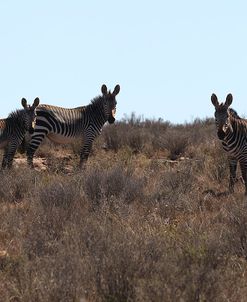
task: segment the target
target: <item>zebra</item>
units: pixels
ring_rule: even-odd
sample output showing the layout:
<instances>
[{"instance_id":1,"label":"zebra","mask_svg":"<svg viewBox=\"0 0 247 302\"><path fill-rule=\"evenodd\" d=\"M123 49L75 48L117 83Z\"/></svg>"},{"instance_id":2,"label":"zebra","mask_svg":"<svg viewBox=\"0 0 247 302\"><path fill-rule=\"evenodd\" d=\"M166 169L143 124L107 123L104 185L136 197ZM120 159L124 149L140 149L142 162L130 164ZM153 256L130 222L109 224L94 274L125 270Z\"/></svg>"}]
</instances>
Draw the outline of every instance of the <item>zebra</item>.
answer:
<instances>
[{"instance_id":1,"label":"zebra","mask_svg":"<svg viewBox=\"0 0 247 302\"><path fill-rule=\"evenodd\" d=\"M36 98L31 106L27 104L27 100L24 98L22 98L21 102L23 109L16 110L9 114L6 119L0 119L0 148L4 148L4 153L2 163L2 169L11 168L16 150L23 140L27 132L33 133L35 125L36 115L36 108L39 103L39 98Z\"/></svg>"},{"instance_id":2,"label":"zebra","mask_svg":"<svg viewBox=\"0 0 247 302\"><path fill-rule=\"evenodd\" d=\"M79 166L82 167L87 160L91 150L94 139L100 134L104 124L108 121L111 124L115 122L116 105L117 103L115 97L120 91L120 86L116 85L112 93L108 90L106 85L102 85L101 89L102 95L96 97L86 106L69 109L50 105L41 104L37 109L37 115L35 128L27 147L27 161L30 167L34 168L33 161L33 157L36 151L45 138L46 137L50 140L56 143L65 144L73 142L76 139L82 139L82 145L80 153L80 162Z\"/></svg>"},{"instance_id":3,"label":"zebra","mask_svg":"<svg viewBox=\"0 0 247 302\"><path fill-rule=\"evenodd\" d=\"M227 152L229 161L230 176L229 185L229 189L230 193L234 193L234 184L236 181L236 171L238 162L239 162L241 170L243 180L245 184L245 195L247 195L247 120L240 118L236 112L236 111L228 107L232 104L233 98L232 94L227 95L225 103L219 104L216 94L212 94L211 101L215 108L215 120L217 131L217 135L223 146L223 149Z\"/></svg>"}]
</instances>

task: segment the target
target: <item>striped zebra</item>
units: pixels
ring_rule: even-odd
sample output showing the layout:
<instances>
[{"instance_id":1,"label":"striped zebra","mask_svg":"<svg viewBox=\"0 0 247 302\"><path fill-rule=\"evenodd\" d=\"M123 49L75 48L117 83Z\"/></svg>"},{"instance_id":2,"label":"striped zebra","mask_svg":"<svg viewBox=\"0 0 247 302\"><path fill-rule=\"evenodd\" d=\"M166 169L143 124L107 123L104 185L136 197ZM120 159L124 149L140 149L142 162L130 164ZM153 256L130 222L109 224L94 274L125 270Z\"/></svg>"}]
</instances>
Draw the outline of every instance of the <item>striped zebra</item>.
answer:
<instances>
[{"instance_id":1,"label":"striped zebra","mask_svg":"<svg viewBox=\"0 0 247 302\"><path fill-rule=\"evenodd\" d=\"M212 94L211 99L212 103L215 108L215 120L217 131L218 138L220 139L224 150L228 153L230 173L229 190L231 193L234 192L234 184L236 181L236 175L237 163L239 162L243 179L245 184L245 195L247 195L247 120L240 118L234 110L228 107L232 104L233 96L230 94L227 95L225 103L219 104L216 94Z\"/></svg>"},{"instance_id":2,"label":"striped zebra","mask_svg":"<svg viewBox=\"0 0 247 302\"><path fill-rule=\"evenodd\" d=\"M111 124L115 122L116 105L117 103L115 98L120 90L120 86L116 85L113 92L107 90L106 85L102 85L101 89L102 95L99 96L93 99L90 104L86 106L69 109L59 107L50 105L40 105L37 109L37 116L35 128L27 148L27 160L29 165L33 168L33 157L35 152L43 141L45 137L56 143L65 144L70 143L76 139L82 139L82 147L80 153L80 168L88 157L94 140L101 132L103 126L107 121Z\"/></svg>"},{"instance_id":3,"label":"striped zebra","mask_svg":"<svg viewBox=\"0 0 247 302\"><path fill-rule=\"evenodd\" d=\"M37 97L34 101L32 106L28 105L24 97L21 102L24 109L20 109L13 112L9 114L9 116L5 119L0 119L0 148L4 148L4 152L2 164L2 168L11 167L16 150L23 140L27 132L31 133L35 132L34 131L36 116L36 108L39 104L39 100Z\"/></svg>"}]
</instances>

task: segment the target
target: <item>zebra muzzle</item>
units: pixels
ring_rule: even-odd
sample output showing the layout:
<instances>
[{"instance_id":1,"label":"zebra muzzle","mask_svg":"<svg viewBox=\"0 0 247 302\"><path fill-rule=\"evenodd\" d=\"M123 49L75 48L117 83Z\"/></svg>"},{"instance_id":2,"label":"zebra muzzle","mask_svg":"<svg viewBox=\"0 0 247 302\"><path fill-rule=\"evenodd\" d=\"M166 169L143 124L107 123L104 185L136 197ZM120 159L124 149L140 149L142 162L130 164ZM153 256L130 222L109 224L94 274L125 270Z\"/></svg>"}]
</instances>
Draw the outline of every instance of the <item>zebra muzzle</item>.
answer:
<instances>
[{"instance_id":1,"label":"zebra muzzle","mask_svg":"<svg viewBox=\"0 0 247 302\"><path fill-rule=\"evenodd\" d=\"M36 124L35 121L33 121L30 128L29 129L29 134L33 134L34 133L34 129Z\"/></svg>"},{"instance_id":2,"label":"zebra muzzle","mask_svg":"<svg viewBox=\"0 0 247 302\"><path fill-rule=\"evenodd\" d=\"M217 134L219 139L222 140L224 139L226 134L225 133L222 129L220 130L218 130Z\"/></svg>"},{"instance_id":3,"label":"zebra muzzle","mask_svg":"<svg viewBox=\"0 0 247 302\"><path fill-rule=\"evenodd\" d=\"M28 134L33 134L34 132L34 128L32 127L30 127L28 132L30 133Z\"/></svg>"},{"instance_id":4,"label":"zebra muzzle","mask_svg":"<svg viewBox=\"0 0 247 302\"><path fill-rule=\"evenodd\" d=\"M110 112L112 113L108 120L109 123L111 124L115 122L115 119L116 109L114 109Z\"/></svg>"},{"instance_id":5,"label":"zebra muzzle","mask_svg":"<svg viewBox=\"0 0 247 302\"><path fill-rule=\"evenodd\" d=\"M112 116L110 116L108 120L109 124L113 124L115 122L115 118Z\"/></svg>"},{"instance_id":6,"label":"zebra muzzle","mask_svg":"<svg viewBox=\"0 0 247 302\"><path fill-rule=\"evenodd\" d=\"M112 117L115 118L116 113L116 109L113 109L112 112Z\"/></svg>"}]
</instances>

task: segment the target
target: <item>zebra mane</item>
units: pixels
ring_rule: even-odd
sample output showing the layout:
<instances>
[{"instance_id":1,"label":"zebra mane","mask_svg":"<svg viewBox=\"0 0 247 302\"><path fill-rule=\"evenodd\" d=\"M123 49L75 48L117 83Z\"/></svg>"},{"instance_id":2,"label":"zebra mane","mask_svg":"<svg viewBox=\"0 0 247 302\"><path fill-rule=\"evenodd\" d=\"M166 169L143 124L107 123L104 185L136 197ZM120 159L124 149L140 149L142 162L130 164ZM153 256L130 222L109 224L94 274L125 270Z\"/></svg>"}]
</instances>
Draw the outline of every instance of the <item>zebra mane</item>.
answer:
<instances>
[{"instance_id":1,"label":"zebra mane","mask_svg":"<svg viewBox=\"0 0 247 302\"><path fill-rule=\"evenodd\" d=\"M13 123L13 121L15 125L18 125L23 124L23 117L25 113L25 110L23 109L18 109L16 110L11 112L6 119L6 123Z\"/></svg>"},{"instance_id":2,"label":"zebra mane","mask_svg":"<svg viewBox=\"0 0 247 302\"><path fill-rule=\"evenodd\" d=\"M13 119L17 118L22 117L25 112L25 110L23 109L18 109L14 111L13 111L10 113L9 114L7 118L13 118Z\"/></svg>"},{"instance_id":3,"label":"zebra mane","mask_svg":"<svg viewBox=\"0 0 247 302\"><path fill-rule=\"evenodd\" d=\"M84 107L89 107L93 109L97 108L102 107L103 101L102 103L103 99L103 96L98 96L94 98L93 98L90 103L86 106Z\"/></svg>"},{"instance_id":4,"label":"zebra mane","mask_svg":"<svg viewBox=\"0 0 247 302\"><path fill-rule=\"evenodd\" d=\"M242 118L238 115L237 111L231 108L229 108L229 112L231 116L232 116L236 119L240 119Z\"/></svg>"}]
</instances>

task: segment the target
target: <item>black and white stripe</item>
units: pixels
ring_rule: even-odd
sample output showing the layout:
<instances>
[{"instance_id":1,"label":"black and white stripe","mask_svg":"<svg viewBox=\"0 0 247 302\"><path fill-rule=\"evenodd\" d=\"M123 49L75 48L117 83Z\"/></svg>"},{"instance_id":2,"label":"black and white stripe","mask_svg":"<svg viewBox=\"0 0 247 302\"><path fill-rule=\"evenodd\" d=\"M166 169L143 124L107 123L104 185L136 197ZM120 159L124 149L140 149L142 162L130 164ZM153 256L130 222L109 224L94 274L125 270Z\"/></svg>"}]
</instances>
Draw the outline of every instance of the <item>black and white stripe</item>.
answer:
<instances>
[{"instance_id":1,"label":"black and white stripe","mask_svg":"<svg viewBox=\"0 0 247 302\"><path fill-rule=\"evenodd\" d=\"M120 86L117 85L112 93L108 91L106 85L102 85L101 89L102 95L97 97L91 101L91 103L87 106L69 109L48 105L40 105L37 109L37 116L35 129L28 146L27 153L27 159L30 166L33 166L33 156L45 137L49 138L53 142L65 144L70 143L75 139L78 138L82 140L82 146L80 154L80 165L82 165L87 159L91 150L92 144L96 136L100 134L103 126L107 121L110 123L114 123L115 119L114 117L116 109L116 102L115 98L120 90Z\"/></svg>"},{"instance_id":2,"label":"black and white stripe","mask_svg":"<svg viewBox=\"0 0 247 302\"><path fill-rule=\"evenodd\" d=\"M243 179L245 184L245 193L247 196L247 120L240 118L234 110L228 107L231 105L233 98L231 94L227 95L225 103L219 104L217 97L214 93L211 97L211 101L215 107L215 120L217 131L218 137L221 141L224 149L228 154L229 159L230 175L229 188L230 192L234 192L234 184L236 181L236 175L237 163L239 162L242 174Z\"/></svg>"},{"instance_id":3,"label":"black and white stripe","mask_svg":"<svg viewBox=\"0 0 247 302\"><path fill-rule=\"evenodd\" d=\"M9 116L5 119L0 119L0 148L4 148L4 154L2 164L2 168L11 167L16 150L23 140L27 132L33 133L35 125L36 115L36 108L39 104L39 100L37 97L34 101L32 106L28 105L26 100L24 97L21 102L24 109L17 110L9 114Z\"/></svg>"}]
</instances>

